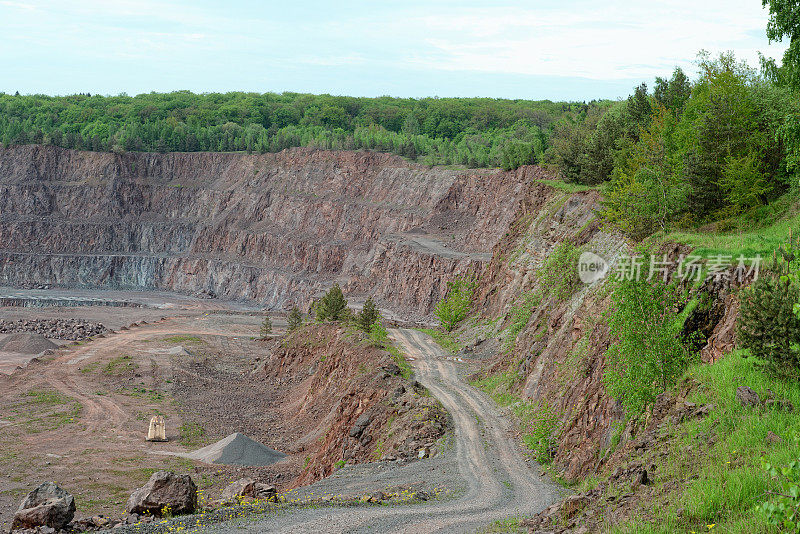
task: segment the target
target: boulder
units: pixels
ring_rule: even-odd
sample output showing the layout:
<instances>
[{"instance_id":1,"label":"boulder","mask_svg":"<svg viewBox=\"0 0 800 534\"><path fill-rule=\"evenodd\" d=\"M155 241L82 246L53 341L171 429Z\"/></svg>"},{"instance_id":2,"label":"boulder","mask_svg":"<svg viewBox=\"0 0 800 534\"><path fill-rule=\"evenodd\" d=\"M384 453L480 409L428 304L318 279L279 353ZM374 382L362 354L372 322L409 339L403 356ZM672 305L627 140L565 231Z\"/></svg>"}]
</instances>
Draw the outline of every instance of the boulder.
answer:
<instances>
[{"instance_id":1,"label":"boulder","mask_svg":"<svg viewBox=\"0 0 800 534\"><path fill-rule=\"evenodd\" d=\"M366 414L362 414L356 421L349 433L350 437L356 438L360 436L364 430L371 422L371 417Z\"/></svg>"},{"instance_id":2,"label":"boulder","mask_svg":"<svg viewBox=\"0 0 800 534\"><path fill-rule=\"evenodd\" d=\"M239 497L252 497L254 494L255 481L250 478L242 478L233 482L223 490L221 497L222 501L227 502L236 502Z\"/></svg>"},{"instance_id":3,"label":"boulder","mask_svg":"<svg viewBox=\"0 0 800 534\"><path fill-rule=\"evenodd\" d=\"M52 482L45 482L29 493L22 502L13 519L11 529L35 528L45 526L58 530L63 528L73 519L76 509L73 496Z\"/></svg>"},{"instance_id":4,"label":"boulder","mask_svg":"<svg viewBox=\"0 0 800 534\"><path fill-rule=\"evenodd\" d=\"M277 499L277 490L275 486L265 484L261 483L255 483L253 491L253 495L256 499L263 500L268 500L272 501Z\"/></svg>"},{"instance_id":5,"label":"boulder","mask_svg":"<svg viewBox=\"0 0 800 534\"><path fill-rule=\"evenodd\" d=\"M195 510L197 502L197 488L189 475L179 475L166 471L158 471L153 474L145 485L131 494L127 503L127 512L131 514L146 514L156 516L162 516L164 508L168 508L171 513L178 514L191 513Z\"/></svg>"},{"instance_id":6,"label":"boulder","mask_svg":"<svg viewBox=\"0 0 800 534\"><path fill-rule=\"evenodd\" d=\"M242 478L230 484L230 485L222 491L221 502L228 503L236 502L242 497L253 498L261 500L275 500L277 496L277 490L274 486L256 482L250 478Z\"/></svg>"},{"instance_id":7,"label":"boulder","mask_svg":"<svg viewBox=\"0 0 800 534\"><path fill-rule=\"evenodd\" d=\"M757 406L761 404L761 400L756 392L752 389L747 386L739 386L736 390L735 396L742 406L748 407L752 407Z\"/></svg>"}]
</instances>

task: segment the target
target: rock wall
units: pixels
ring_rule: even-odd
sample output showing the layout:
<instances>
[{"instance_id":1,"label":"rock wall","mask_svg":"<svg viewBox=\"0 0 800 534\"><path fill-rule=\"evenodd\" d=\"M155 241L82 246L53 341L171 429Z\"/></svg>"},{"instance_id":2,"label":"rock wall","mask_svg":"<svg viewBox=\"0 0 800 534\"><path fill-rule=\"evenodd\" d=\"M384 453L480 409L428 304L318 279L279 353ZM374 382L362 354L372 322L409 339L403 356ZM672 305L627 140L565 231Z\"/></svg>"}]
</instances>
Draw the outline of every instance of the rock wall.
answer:
<instances>
[{"instance_id":1,"label":"rock wall","mask_svg":"<svg viewBox=\"0 0 800 534\"><path fill-rule=\"evenodd\" d=\"M336 281L352 296L374 295L383 304L419 317L428 314L452 277L462 272L481 272L515 214L527 181L544 173L534 166L513 172L461 171L418 166L392 155L367 152L337 152L295 149L275 154L256 155L221 153L95 153L31 145L0 148L0 285L25 287L41 285L125 289L159 289L213 295L221 298L254 300L274 309L307 304L313 296Z\"/></svg>"}]
</instances>

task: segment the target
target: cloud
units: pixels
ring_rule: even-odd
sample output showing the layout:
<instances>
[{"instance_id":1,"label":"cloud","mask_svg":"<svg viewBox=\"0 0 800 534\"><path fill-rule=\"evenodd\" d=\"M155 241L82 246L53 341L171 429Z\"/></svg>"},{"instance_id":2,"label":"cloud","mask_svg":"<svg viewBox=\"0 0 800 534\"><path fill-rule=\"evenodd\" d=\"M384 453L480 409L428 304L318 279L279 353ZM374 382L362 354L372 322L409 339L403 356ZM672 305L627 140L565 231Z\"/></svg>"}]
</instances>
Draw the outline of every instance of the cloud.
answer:
<instances>
[{"instance_id":1,"label":"cloud","mask_svg":"<svg viewBox=\"0 0 800 534\"><path fill-rule=\"evenodd\" d=\"M784 50L781 45L766 46L764 35L767 15L756 2L734 3L713 0L704 3L676 2L645 3L622 1L597 3L579 10L568 4L563 9L468 9L453 17L430 14L404 22L409 25L421 27L430 54L416 54L407 60L419 67L533 75L581 76L595 79L650 78L676 66L689 67L697 52L704 48L715 52L733 49L744 59L755 63L759 48L774 56Z\"/></svg>"},{"instance_id":2,"label":"cloud","mask_svg":"<svg viewBox=\"0 0 800 534\"><path fill-rule=\"evenodd\" d=\"M466 79L486 88L505 79L508 87L522 87L525 77L552 77L595 80L597 87L615 87L669 73L676 64L693 73L693 59L700 48L715 52L731 49L753 65L760 50L779 58L786 45L768 45L765 34L767 14L756 0L665 0L647 3L630 0L576 0L548 1L408 0L396 2L338 4L307 0L288 5L272 1L230 0L224 4L205 0L0 0L0 66L6 79L34 90L67 80L54 80L46 73L61 67L83 83L111 87L114 79L136 74L142 88L163 87L164 71L178 87L204 87L213 72L213 83L234 89L247 85L269 89L268 83L303 90L311 81L326 80L330 84L345 83L345 77L330 78L332 72L346 73L353 94L382 80L406 75L405 87L431 87L440 94L467 93ZM118 65L117 70L97 66Z\"/></svg>"}]
</instances>

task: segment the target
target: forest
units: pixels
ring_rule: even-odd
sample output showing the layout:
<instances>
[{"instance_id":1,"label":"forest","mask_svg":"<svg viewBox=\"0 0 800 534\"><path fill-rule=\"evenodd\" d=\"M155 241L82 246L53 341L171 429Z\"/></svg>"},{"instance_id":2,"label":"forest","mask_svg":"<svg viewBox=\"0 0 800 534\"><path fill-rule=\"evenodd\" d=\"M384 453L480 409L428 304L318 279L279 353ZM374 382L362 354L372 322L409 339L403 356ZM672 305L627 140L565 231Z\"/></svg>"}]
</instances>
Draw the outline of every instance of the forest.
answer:
<instances>
[{"instance_id":1,"label":"forest","mask_svg":"<svg viewBox=\"0 0 800 534\"><path fill-rule=\"evenodd\" d=\"M367 98L291 93L245 93L241 92L196 94L186 91L167 93L109 96L83 94L64 96L0 94L0 140L4 145L41 143L82 150L107 151L223 151L276 152L290 147L307 146L329 149L368 149L390 152L431 165L461 164L470 167L501 167L506 169L543 162L550 135L559 121L581 122L590 107L607 107L611 103L555 103L548 101L507 100L484 98Z\"/></svg>"}]
</instances>

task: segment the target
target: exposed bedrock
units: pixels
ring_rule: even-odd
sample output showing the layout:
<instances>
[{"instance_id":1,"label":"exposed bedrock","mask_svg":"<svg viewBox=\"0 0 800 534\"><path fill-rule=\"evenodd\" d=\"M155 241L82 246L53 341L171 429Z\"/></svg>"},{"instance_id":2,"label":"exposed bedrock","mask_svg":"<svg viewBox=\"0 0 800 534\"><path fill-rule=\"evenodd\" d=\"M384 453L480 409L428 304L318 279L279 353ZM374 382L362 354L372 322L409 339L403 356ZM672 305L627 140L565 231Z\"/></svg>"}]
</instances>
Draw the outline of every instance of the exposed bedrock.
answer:
<instances>
[{"instance_id":1,"label":"exposed bedrock","mask_svg":"<svg viewBox=\"0 0 800 534\"><path fill-rule=\"evenodd\" d=\"M386 305L417 315L428 314L452 277L465 272L481 273L491 256L492 249L506 233L531 180L546 174L538 167L525 167L512 172L464 171L424 167L387 154L364 152L337 152L296 149L274 154L257 155L218 153L110 153L82 152L35 145L0 148L0 285L22 286L37 285L126 289L161 289L192 293L202 292L229 299L250 299L275 309L307 301L336 280L353 296L373 295Z\"/></svg>"}]
</instances>

